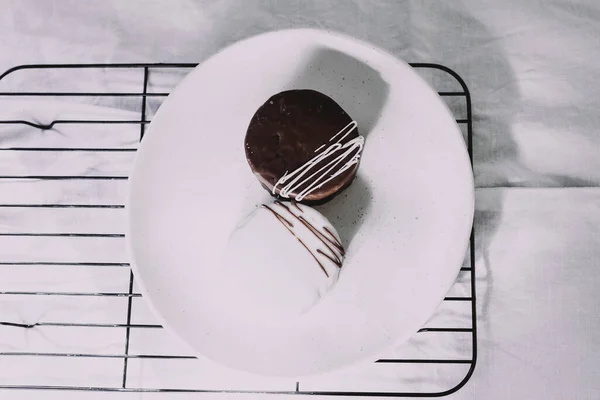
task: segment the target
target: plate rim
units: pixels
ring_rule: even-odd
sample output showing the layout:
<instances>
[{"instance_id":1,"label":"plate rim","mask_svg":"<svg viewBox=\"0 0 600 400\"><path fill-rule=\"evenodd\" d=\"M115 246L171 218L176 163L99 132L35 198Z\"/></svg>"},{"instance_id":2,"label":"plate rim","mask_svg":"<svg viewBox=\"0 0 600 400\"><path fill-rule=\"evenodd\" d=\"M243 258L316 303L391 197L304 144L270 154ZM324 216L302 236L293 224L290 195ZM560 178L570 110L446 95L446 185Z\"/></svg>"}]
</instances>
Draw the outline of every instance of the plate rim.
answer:
<instances>
[{"instance_id":1,"label":"plate rim","mask_svg":"<svg viewBox=\"0 0 600 400\"><path fill-rule=\"evenodd\" d=\"M148 290L140 273L141 269L135 255L134 247L132 241L132 189L135 181L134 177L139 169L139 154L143 146L143 139L139 144L130 171L125 195L126 231L125 238L127 255L133 275L139 279L135 281L146 304L165 329L170 332L173 337L188 348L194 355L203 357L225 367L264 377L265 374L243 369L226 364L203 353L185 340L156 307L153 297ZM439 97L439 95L424 78L419 75L410 64L392 53L370 42L330 29L308 28L285 28L262 32L236 40L221 47L206 57L193 68L171 91L167 98L176 93L186 82L198 67L216 57L224 51L240 46L246 42L269 36L276 36L282 34L300 34L305 32L319 36L331 36L374 51L410 68L414 73L414 78L421 81L425 87ZM459 274L461 264L470 244L470 233L473 227L475 208L475 184L472 161L470 156L460 128L447 104L440 97L439 102L451 118L454 132L458 136L455 140L460 140L463 161L467 160L468 172L465 176L469 181L464 183L469 192L464 195L470 200L464 222L469 226L468 232L464 239L458 259L452 262L448 261L448 265L458 265L455 269ZM356 358L352 361L341 366L299 375L282 375L279 377L305 377L333 371L340 371L370 360L375 361L392 348L409 339L401 337L392 341L379 352L367 354ZM438 308L447 293L443 293L436 302ZM153 119L161 112L161 104ZM427 318L431 317L434 308L431 313L427 313ZM452 285L454 281L449 283L448 290ZM152 123L145 130L151 129Z\"/></svg>"}]
</instances>

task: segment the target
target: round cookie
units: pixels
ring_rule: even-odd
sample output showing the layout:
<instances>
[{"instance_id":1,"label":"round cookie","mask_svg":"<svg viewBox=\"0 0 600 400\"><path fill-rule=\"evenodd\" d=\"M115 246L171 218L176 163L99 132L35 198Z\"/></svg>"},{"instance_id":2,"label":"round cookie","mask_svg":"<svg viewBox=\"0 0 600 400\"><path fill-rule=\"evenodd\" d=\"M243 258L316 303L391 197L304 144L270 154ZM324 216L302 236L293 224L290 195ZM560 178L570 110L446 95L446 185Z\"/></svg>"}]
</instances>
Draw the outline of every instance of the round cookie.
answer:
<instances>
[{"instance_id":1,"label":"round cookie","mask_svg":"<svg viewBox=\"0 0 600 400\"><path fill-rule=\"evenodd\" d=\"M331 98L315 90L291 90L279 93L268 99L256 112L250 122L245 138L245 152L250 167L264 188L276 197L293 200L309 204L320 204L328 201L350 184L355 176L365 139L359 134L356 122Z\"/></svg>"},{"instance_id":2,"label":"round cookie","mask_svg":"<svg viewBox=\"0 0 600 400\"><path fill-rule=\"evenodd\" d=\"M275 322L293 319L305 313L333 288L338 278L344 257L344 251L340 238L332 224L321 214L310 206L276 200L257 209L239 224L230 237L224 255L224 273L238 300L237 307L238 312L264 322Z\"/></svg>"}]
</instances>

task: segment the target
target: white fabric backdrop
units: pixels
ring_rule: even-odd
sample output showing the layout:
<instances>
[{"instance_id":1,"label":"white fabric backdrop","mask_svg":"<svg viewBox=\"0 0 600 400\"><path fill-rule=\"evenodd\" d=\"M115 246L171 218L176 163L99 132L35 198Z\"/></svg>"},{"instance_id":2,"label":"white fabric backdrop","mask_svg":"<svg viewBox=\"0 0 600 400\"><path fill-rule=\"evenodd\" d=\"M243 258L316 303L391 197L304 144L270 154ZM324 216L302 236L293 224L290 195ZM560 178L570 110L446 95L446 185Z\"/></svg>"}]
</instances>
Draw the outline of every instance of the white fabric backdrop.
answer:
<instances>
[{"instance_id":1,"label":"white fabric backdrop","mask_svg":"<svg viewBox=\"0 0 600 400\"><path fill-rule=\"evenodd\" d=\"M476 214L479 324L479 361L472 380L451 398L464 399L591 399L600 398L600 364L596 358L600 349L600 300L597 288L600 284L600 102L600 3L594 0L511 1L366 1L352 0L326 1L190 1L68 1L2 0L0 16L0 71L23 63L82 62L199 62L229 43L260 32L287 27L319 27L343 32L374 43L411 62L439 62L457 71L470 87L473 101L477 210ZM28 394L0 391L0 398L26 398Z\"/></svg>"}]
</instances>

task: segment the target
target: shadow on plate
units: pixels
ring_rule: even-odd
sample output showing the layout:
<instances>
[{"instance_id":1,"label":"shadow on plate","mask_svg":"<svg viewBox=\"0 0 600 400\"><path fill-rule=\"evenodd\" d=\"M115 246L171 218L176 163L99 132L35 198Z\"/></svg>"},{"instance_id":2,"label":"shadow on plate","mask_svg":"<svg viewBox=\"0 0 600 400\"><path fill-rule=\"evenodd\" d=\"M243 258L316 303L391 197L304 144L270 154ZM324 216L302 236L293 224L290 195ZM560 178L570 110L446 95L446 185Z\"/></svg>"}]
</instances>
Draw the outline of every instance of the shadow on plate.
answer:
<instances>
[{"instance_id":1,"label":"shadow on plate","mask_svg":"<svg viewBox=\"0 0 600 400\"><path fill-rule=\"evenodd\" d=\"M305 64L299 68L296 78L288 85L294 89L312 89L323 93L334 99L358 124L359 132L366 137L376 124L386 103L389 92L388 84L384 81L378 72L363 62L331 48L322 47L316 49Z\"/></svg>"},{"instance_id":2,"label":"shadow on plate","mask_svg":"<svg viewBox=\"0 0 600 400\"><path fill-rule=\"evenodd\" d=\"M333 224L341 238L343 246L347 250L351 244L352 240L360 228L370 207L372 195L370 187L366 180L358 174L350 186L330 201L322 205L314 207L321 213Z\"/></svg>"}]
</instances>

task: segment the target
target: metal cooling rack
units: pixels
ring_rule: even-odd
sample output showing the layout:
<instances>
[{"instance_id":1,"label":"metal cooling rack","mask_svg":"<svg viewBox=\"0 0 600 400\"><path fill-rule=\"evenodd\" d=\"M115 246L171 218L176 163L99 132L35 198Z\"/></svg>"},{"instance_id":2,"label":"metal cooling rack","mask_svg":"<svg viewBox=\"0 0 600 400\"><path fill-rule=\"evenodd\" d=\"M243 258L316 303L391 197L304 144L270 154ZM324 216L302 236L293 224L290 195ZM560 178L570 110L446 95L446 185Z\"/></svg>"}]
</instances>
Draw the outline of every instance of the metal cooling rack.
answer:
<instances>
[{"instance_id":1,"label":"metal cooling rack","mask_svg":"<svg viewBox=\"0 0 600 400\"><path fill-rule=\"evenodd\" d=\"M270 387L266 382L260 388L231 385L226 381L205 387L171 384L151 384L140 378L131 383L132 363L147 360L157 363L195 359L190 355L141 353L132 351L133 335L141 331L164 332L161 326L137 317L133 306L143 309L143 303L135 303L141 295L135 290L134 278L126 260L109 261L79 260L59 261L38 259L33 253L31 259L16 261L0 256L0 271L7 269L19 275L17 288L5 287L0 291L0 329L25 332L39 331L44 338L51 330L58 336L67 331L75 337L85 337L88 332L100 331L99 336L113 336L122 350L115 352L115 343L106 344L113 350L71 351L46 350L44 343L17 344L0 339L0 389L29 390L70 390L124 392L195 392L262 393L345 396L440 397L457 391L468 381L474 370L477 352L474 236L472 232L469 253L461 270L467 294L446 297L441 307L450 304L466 304L465 326L425 326L414 336L418 339L433 334L453 340L452 335L467 335L466 355L451 357L435 354L425 354L420 357L391 357L379 360L376 365L390 373L395 366L409 367L394 373L399 382L403 379L402 372L418 368L440 367L461 368L460 379L442 390L428 390L427 382L407 380L399 391L394 388L371 390L346 389L342 386L324 389L302 382L290 382L289 386ZM166 64L150 63L146 64L89 64L25 65L15 67L0 75L0 86L9 75L40 71L68 73L91 70L109 71L126 70L135 72L140 79L138 91L124 91L96 92L88 90L64 91L0 91L0 99L38 100L57 97L72 99L111 97L128 101L139 100L138 118L120 120L77 118L56 119L42 123L35 116L36 109L25 110L32 116L26 119L1 119L0 126L9 133L24 128L47 132L66 126L77 127L82 133L91 126L111 127L109 135L119 135L119 129L138 127L139 141L143 137L146 124L150 122L147 110L149 101L162 101L170 91L149 91L149 83L152 74L167 71L181 78L197 64L189 63ZM27 300L35 297L43 300L27 308L34 310L58 299L94 299L117 299L125 317L114 321L105 321L102 305L94 306L100 321L70 320L68 316L53 320L40 315L36 320L24 322L18 314L5 313L2 304L16 297ZM46 269L76 271L80 268L95 271L110 267L123 281L122 291L94 292L89 289L60 291L22 290L18 286L33 278L31 267L36 275ZM422 74L434 72L442 75L432 83L443 99L453 99L451 108L463 132L472 160L472 133L471 100L467 86L460 76L445 66L435 64L413 63L412 67ZM30 202L26 198L0 204L0 218L16 210L23 213L63 211L118 212L124 208L122 203L98 202L91 195L83 202L58 203ZM17 369L21 366L43 364L46 371L53 369L59 373L65 362L72 362L86 358L90 376L84 383L64 377L55 385L41 375L23 379L8 376L8 369ZM0 172L0 191L8 181L41 186L50 181L60 184L68 181L78 185L91 181L106 181L108 185L128 179L126 175L63 174L7 175ZM68 153L134 153L136 147L37 146L35 142L24 146L5 146L0 132L0 154L41 156L50 152L61 156ZM95 232L66 232L12 231L9 225L0 225L2 239L23 240L34 238L51 238L55 241L83 240L96 242L104 240L123 240L123 233ZM95 363L106 362L102 373L93 374ZM444 80L459 84L460 90L443 90L449 85ZM78 82L77 87L85 87L90 82Z\"/></svg>"}]
</instances>

